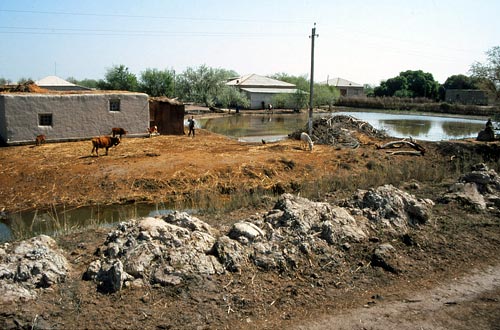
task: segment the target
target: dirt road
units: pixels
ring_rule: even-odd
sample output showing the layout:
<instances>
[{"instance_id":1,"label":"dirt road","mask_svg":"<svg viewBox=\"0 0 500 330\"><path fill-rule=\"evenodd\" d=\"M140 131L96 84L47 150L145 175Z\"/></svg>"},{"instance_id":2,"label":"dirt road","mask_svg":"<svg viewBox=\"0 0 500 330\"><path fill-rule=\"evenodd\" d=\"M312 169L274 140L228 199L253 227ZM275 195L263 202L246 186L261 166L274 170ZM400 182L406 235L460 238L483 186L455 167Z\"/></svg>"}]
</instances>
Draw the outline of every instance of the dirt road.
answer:
<instances>
[{"instance_id":1,"label":"dirt road","mask_svg":"<svg viewBox=\"0 0 500 330\"><path fill-rule=\"evenodd\" d=\"M416 329L431 329L435 330L448 329L500 329L500 311L499 307L500 289L500 264L482 269L476 269L473 274L460 278L454 278L432 289L414 292L402 300L393 301L390 297L386 298L376 297L362 307L350 310L334 315L320 317L293 328L317 330L335 329L339 330L370 329L374 330L397 329L407 330ZM491 314L483 319L482 314Z\"/></svg>"}]
</instances>

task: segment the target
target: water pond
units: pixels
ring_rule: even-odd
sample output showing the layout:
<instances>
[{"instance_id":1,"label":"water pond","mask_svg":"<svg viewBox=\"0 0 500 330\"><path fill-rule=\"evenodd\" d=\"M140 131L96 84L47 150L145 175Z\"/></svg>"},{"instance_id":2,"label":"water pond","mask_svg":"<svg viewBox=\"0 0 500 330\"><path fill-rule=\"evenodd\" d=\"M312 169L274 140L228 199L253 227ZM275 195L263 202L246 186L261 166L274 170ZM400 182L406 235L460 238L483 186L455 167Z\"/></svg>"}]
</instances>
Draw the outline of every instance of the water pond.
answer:
<instances>
[{"instance_id":1,"label":"water pond","mask_svg":"<svg viewBox=\"0 0 500 330\"><path fill-rule=\"evenodd\" d=\"M402 138L411 136L417 140L436 141L476 137L478 132L484 129L487 118L483 119L412 113L378 112L364 110L362 111L340 111L331 114L349 115L368 122L375 128L385 130L391 137ZM232 137L244 142L258 142L262 139L270 141L282 139L295 130L307 128L308 114L304 113L284 114L240 115L212 118L198 119L198 126L210 131ZM313 118L332 115L325 113L315 113Z\"/></svg>"}]
</instances>

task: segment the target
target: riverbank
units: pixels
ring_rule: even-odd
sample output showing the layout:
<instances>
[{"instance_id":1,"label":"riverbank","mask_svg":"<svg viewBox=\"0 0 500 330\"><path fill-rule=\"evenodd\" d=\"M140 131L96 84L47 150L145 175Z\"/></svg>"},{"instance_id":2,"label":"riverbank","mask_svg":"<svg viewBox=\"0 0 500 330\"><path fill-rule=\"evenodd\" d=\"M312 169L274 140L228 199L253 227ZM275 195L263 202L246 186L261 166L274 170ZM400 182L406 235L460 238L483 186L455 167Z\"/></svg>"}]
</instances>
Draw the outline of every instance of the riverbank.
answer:
<instances>
[{"instance_id":1,"label":"riverbank","mask_svg":"<svg viewBox=\"0 0 500 330\"><path fill-rule=\"evenodd\" d=\"M406 236L380 232L361 243L344 244L338 247L339 256L327 261L310 256L306 266L277 272L254 267L244 272L193 276L185 283L165 286L154 284L138 287L133 285L113 294L98 293L95 282L80 280L114 227L68 228L53 236L71 266L66 280L47 289L39 288L37 301L2 304L0 327L6 329L29 328L109 328L180 329L204 328L261 329L291 328L320 319L320 315L337 314L359 307L369 308L393 301L413 301L422 288L431 289L454 279L499 263L500 226L498 212L491 210L476 212L453 202L439 202L450 186L476 162L485 162L494 170L499 171L498 143L481 143L471 140L437 143L422 142L426 156L398 155L376 147L389 140L359 135L360 144L357 149L318 145L310 152L302 148L298 140L286 140L274 143L241 143L198 128L195 139L185 136L161 136L150 138L124 138L119 146L111 148L108 156L90 156L91 142L86 141L0 148L0 208L7 212L48 208L54 205L81 206L170 201L189 205L203 211L196 216L223 233L239 220L255 218L272 210L277 197L286 192L316 201L335 202L352 195L357 189L368 189L390 184L416 196L434 201L432 216L426 224L409 229ZM463 328L474 323L481 330L498 323L498 291L486 290L465 303L455 301L454 314L445 316L441 325L460 316L467 319ZM371 263L371 256L375 247L388 241L397 248L401 270L395 274ZM454 301L444 301L440 308L445 309Z\"/></svg>"},{"instance_id":2,"label":"riverbank","mask_svg":"<svg viewBox=\"0 0 500 330\"><path fill-rule=\"evenodd\" d=\"M499 116L500 112L500 108L496 106L462 105L464 104L441 102L434 102L428 99L420 98L408 98L386 97L371 97L347 98L341 97L336 101L335 106L339 106L355 108L394 110L400 110L438 113L439 114L448 114L472 116L477 116L490 117Z\"/></svg>"}]
</instances>

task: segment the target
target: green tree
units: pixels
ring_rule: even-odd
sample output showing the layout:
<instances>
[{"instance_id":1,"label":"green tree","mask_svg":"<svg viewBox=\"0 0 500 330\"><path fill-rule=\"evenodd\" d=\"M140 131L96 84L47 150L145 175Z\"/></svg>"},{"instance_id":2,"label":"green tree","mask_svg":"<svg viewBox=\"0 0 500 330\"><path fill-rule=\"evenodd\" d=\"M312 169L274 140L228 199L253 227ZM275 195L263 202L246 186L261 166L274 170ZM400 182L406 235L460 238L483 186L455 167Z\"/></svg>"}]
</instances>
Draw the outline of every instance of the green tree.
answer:
<instances>
[{"instance_id":1,"label":"green tree","mask_svg":"<svg viewBox=\"0 0 500 330\"><path fill-rule=\"evenodd\" d=\"M433 78L432 74L423 72L422 70L412 71L412 70L403 71L396 77L394 77L382 82L379 86L374 89L374 96L386 96L409 97L423 97L435 99L438 97L438 89L439 85Z\"/></svg>"},{"instance_id":2,"label":"green tree","mask_svg":"<svg viewBox=\"0 0 500 330\"><path fill-rule=\"evenodd\" d=\"M443 87L446 89L478 89L477 85L479 81L478 79L461 74L457 74L459 75L453 75L447 78L445 82L443 83Z\"/></svg>"},{"instance_id":3,"label":"green tree","mask_svg":"<svg viewBox=\"0 0 500 330\"><path fill-rule=\"evenodd\" d=\"M220 104L222 107L227 108L231 107L248 108L250 105L250 101L247 96L236 88L231 86L224 86L220 91L217 96L217 104Z\"/></svg>"},{"instance_id":4,"label":"green tree","mask_svg":"<svg viewBox=\"0 0 500 330\"><path fill-rule=\"evenodd\" d=\"M99 80L97 85L99 89L108 90L138 91L138 84L137 77L133 73L129 72L129 69L124 65L118 65L108 69L105 75L105 80Z\"/></svg>"},{"instance_id":5,"label":"green tree","mask_svg":"<svg viewBox=\"0 0 500 330\"><path fill-rule=\"evenodd\" d=\"M327 105L330 109L334 105L335 101L339 98L340 94L337 88L323 84L314 84L313 104L315 108L316 107Z\"/></svg>"},{"instance_id":6,"label":"green tree","mask_svg":"<svg viewBox=\"0 0 500 330\"><path fill-rule=\"evenodd\" d=\"M2 77L1 79L0 77L0 85L5 85L10 84L10 80L7 79Z\"/></svg>"},{"instance_id":7,"label":"green tree","mask_svg":"<svg viewBox=\"0 0 500 330\"><path fill-rule=\"evenodd\" d=\"M272 75L271 74L270 78L282 81L293 84L299 89L305 92L309 92L310 87L310 83L306 75L300 76L295 76L289 75L285 73L277 73Z\"/></svg>"},{"instance_id":8,"label":"green tree","mask_svg":"<svg viewBox=\"0 0 500 330\"><path fill-rule=\"evenodd\" d=\"M426 73L421 70L411 71L413 70L409 70L400 73L400 76L405 77L407 81L408 85L408 90L411 91L413 97L424 97L433 99L437 99L438 95L438 90L439 84L434 79L432 73Z\"/></svg>"},{"instance_id":9,"label":"green tree","mask_svg":"<svg viewBox=\"0 0 500 330\"><path fill-rule=\"evenodd\" d=\"M98 81L94 79L88 79L78 80L73 77L69 77L66 79L69 83L70 82L77 85L86 87L94 89L97 89L98 87Z\"/></svg>"},{"instance_id":10,"label":"green tree","mask_svg":"<svg viewBox=\"0 0 500 330\"><path fill-rule=\"evenodd\" d=\"M162 96L172 97L174 93L174 72L169 70L147 69L145 71L141 72L140 77L139 87L139 91L146 93L151 96L155 97Z\"/></svg>"},{"instance_id":11,"label":"green tree","mask_svg":"<svg viewBox=\"0 0 500 330\"><path fill-rule=\"evenodd\" d=\"M496 46L486 51L487 59L485 63L476 62L471 65L470 72L472 77L479 79L479 87L487 92L495 101L497 104L500 100L500 46Z\"/></svg>"},{"instance_id":12,"label":"green tree","mask_svg":"<svg viewBox=\"0 0 500 330\"><path fill-rule=\"evenodd\" d=\"M275 108L288 108L293 109L297 111L307 106L308 102L308 94L300 89L298 89L293 93L282 93L274 95L272 99L272 103Z\"/></svg>"},{"instance_id":13,"label":"green tree","mask_svg":"<svg viewBox=\"0 0 500 330\"><path fill-rule=\"evenodd\" d=\"M221 93L226 86L225 84L228 79L237 76L237 73L231 70L210 68L205 65L202 65L196 69L189 67L180 75L179 74L176 84L177 94L185 101L200 103L210 107L215 104L217 96Z\"/></svg>"}]
</instances>

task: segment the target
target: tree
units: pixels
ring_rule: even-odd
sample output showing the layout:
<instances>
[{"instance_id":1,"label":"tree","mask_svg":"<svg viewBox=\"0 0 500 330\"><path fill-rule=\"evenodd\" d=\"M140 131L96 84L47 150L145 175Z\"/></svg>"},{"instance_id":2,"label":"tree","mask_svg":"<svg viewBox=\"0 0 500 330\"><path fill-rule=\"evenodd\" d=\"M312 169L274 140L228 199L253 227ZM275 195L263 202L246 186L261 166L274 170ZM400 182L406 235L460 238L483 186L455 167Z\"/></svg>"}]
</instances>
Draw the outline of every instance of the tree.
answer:
<instances>
[{"instance_id":1,"label":"tree","mask_svg":"<svg viewBox=\"0 0 500 330\"><path fill-rule=\"evenodd\" d=\"M495 102L498 102L500 99L500 46L496 46L486 51L487 59L485 63L477 62L473 63L469 71L470 71L472 77L479 79L478 85L481 89L485 91L494 98Z\"/></svg>"},{"instance_id":2,"label":"tree","mask_svg":"<svg viewBox=\"0 0 500 330\"><path fill-rule=\"evenodd\" d=\"M310 83L306 75L300 76L295 76L289 75L285 73L277 73L275 74L270 76L270 78L282 81L293 84L299 89L305 92L309 92L310 87Z\"/></svg>"},{"instance_id":3,"label":"tree","mask_svg":"<svg viewBox=\"0 0 500 330\"><path fill-rule=\"evenodd\" d=\"M217 103L221 105L222 107L227 108L231 107L248 108L250 105L250 101L247 96L236 88L231 86L224 86L218 94L217 97Z\"/></svg>"},{"instance_id":4,"label":"tree","mask_svg":"<svg viewBox=\"0 0 500 330\"><path fill-rule=\"evenodd\" d=\"M118 66L113 66L112 68L108 69L105 75L105 80L99 80L97 86L98 84L99 89L108 90L115 90L134 91L138 91L138 84L136 76L132 73L130 73L128 68L122 64Z\"/></svg>"},{"instance_id":5,"label":"tree","mask_svg":"<svg viewBox=\"0 0 500 330\"><path fill-rule=\"evenodd\" d=\"M314 89L313 101L313 105L316 107L327 105L331 108L339 97L341 93L334 86L315 84Z\"/></svg>"},{"instance_id":6,"label":"tree","mask_svg":"<svg viewBox=\"0 0 500 330\"><path fill-rule=\"evenodd\" d=\"M180 97L185 101L200 103L210 107L215 104L217 96L221 93L226 86L225 84L228 79L237 76L237 73L231 70L209 68L205 64L195 69L190 67L185 70L182 74L178 76L177 83L177 91Z\"/></svg>"},{"instance_id":7,"label":"tree","mask_svg":"<svg viewBox=\"0 0 500 330\"><path fill-rule=\"evenodd\" d=\"M435 81L431 73L426 73L421 70L414 71L409 70L402 72L396 77L394 77L382 82L380 86L374 89L374 96L386 96L409 97L424 97L434 99L438 98L438 88L439 84Z\"/></svg>"},{"instance_id":8,"label":"tree","mask_svg":"<svg viewBox=\"0 0 500 330\"><path fill-rule=\"evenodd\" d=\"M156 97L161 96L165 96L172 97L174 94L174 72L169 70L147 69L141 73L139 87L139 91L146 93L151 96Z\"/></svg>"},{"instance_id":9,"label":"tree","mask_svg":"<svg viewBox=\"0 0 500 330\"><path fill-rule=\"evenodd\" d=\"M73 77L69 77L66 79L69 83L70 82L77 85L86 87L94 89L97 89L98 87L98 81L94 79L88 79L78 80Z\"/></svg>"},{"instance_id":10,"label":"tree","mask_svg":"<svg viewBox=\"0 0 500 330\"><path fill-rule=\"evenodd\" d=\"M443 83L443 87L446 89L478 89L478 85L477 85L479 81L477 78L467 76L462 74L457 74L459 75L453 75L447 78L445 82Z\"/></svg>"},{"instance_id":11,"label":"tree","mask_svg":"<svg viewBox=\"0 0 500 330\"><path fill-rule=\"evenodd\" d=\"M11 81L8 79L2 77L1 79L0 77L0 85L5 85L10 84Z\"/></svg>"}]
</instances>

